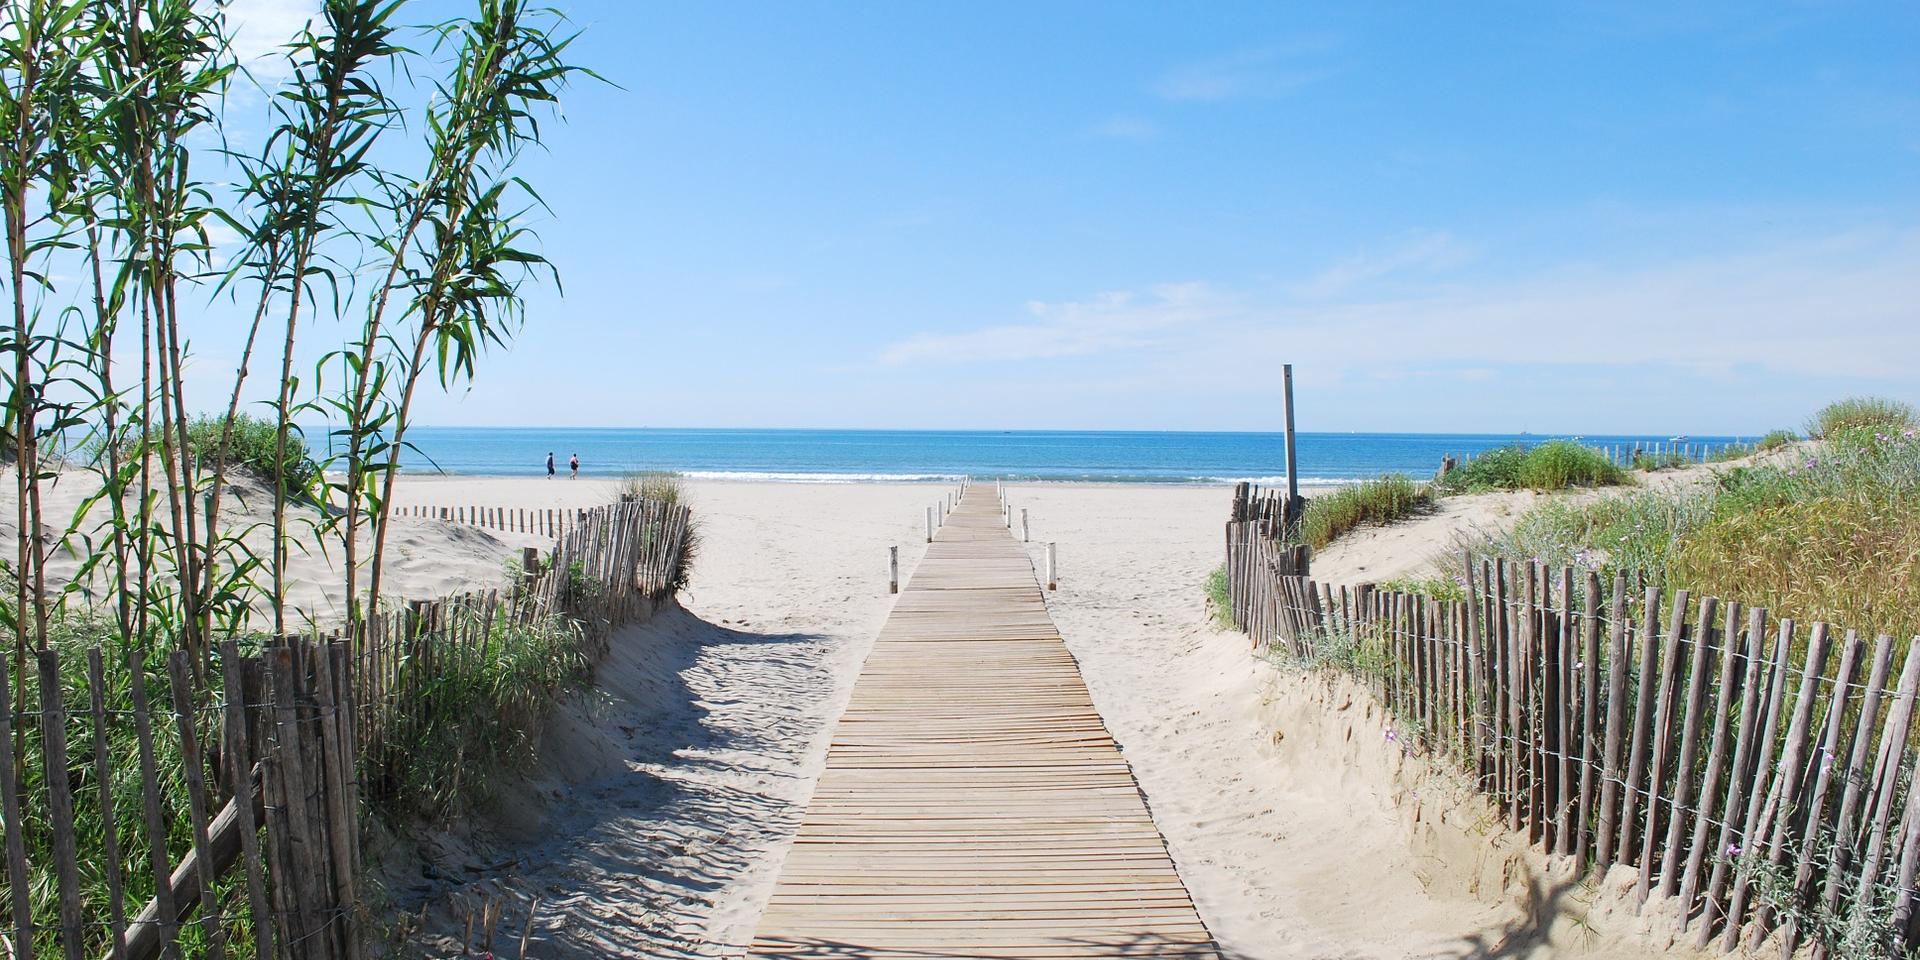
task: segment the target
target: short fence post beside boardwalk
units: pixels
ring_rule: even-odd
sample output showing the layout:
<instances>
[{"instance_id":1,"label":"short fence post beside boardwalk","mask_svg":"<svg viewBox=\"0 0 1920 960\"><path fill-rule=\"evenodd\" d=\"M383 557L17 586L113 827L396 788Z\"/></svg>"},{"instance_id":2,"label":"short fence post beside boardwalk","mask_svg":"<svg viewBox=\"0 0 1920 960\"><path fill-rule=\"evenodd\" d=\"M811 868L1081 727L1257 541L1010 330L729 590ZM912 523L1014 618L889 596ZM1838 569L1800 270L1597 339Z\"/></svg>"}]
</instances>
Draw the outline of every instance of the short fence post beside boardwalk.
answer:
<instances>
[{"instance_id":1,"label":"short fence post beside boardwalk","mask_svg":"<svg viewBox=\"0 0 1920 960\"><path fill-rule=\"evenodd\" d=\"M1287 499L1237 486L1226 536L1227 597L1233 620L1259 650L1286 654L1305 663L1337 663L1366 682L1386 708L1390 732L1407 747L1452 759L1488 798L1508 828L1597 876L1618 865L1637 875L1636 894L1676 905L1679 925L1693 944L1755 945L1775 935L1788 953L1802 940L1858 935L1864 922L1886 955L1902 955L1915 944L1913 880L1920 871L1920 789L1900 775L1915 761L1911 733L1920 689L1920 639L1878 638L1871 661L1852 633L1769 618L1767 611L1590 570L1462 558L1461 596L1318 584L1306 575L1306 550L1289 542ZM1885 688L1896 655L1907 663L1896 688Z\"/></svg>"},{"instance_id":2,"label":"short fence post beside boardwalk","mask_svg":"<svg viewBox=\"0 0 1920 960\"><path fill-rule=\"evenodd\" d=\"M934 514L935 508L930 506L926 512L926 542L930 544L933 540L935 523L934 518Z\"/></svg>"},{"instance_id":3,"label":"short fence post beside boardwalk","mask_svg":"<svg viewBox=\"0 0 1920 960\"><path fill-rule=\"evenodd\" d=\"M1056 545L1053 541L1046 545L1045 557L1047 589L1051 591L1055 590L1057 585L1057 562Z\"/></svg>"},{"instance_id":4,"label":"short fence post beside boardwalk","mask_svg":"<svg viewBox=\"0 0 1920 960\"><path fill-rule=\"evenodd\" d=\"M1022 526L1022 542L1030 542L1030 532L1027 508L1022 508L1021 512Z\"/></svg>"},{"instance_id":5,"label":"short fence post beside boardwalk","mask_svg":"<svg viewBox=\"0 0 1920 960\"><path fill-rule=\"evenodd\" d=\"M898 546L889 546L889 594L898 594L899 578L899 567Z\"/></svg>"}]
</instances>

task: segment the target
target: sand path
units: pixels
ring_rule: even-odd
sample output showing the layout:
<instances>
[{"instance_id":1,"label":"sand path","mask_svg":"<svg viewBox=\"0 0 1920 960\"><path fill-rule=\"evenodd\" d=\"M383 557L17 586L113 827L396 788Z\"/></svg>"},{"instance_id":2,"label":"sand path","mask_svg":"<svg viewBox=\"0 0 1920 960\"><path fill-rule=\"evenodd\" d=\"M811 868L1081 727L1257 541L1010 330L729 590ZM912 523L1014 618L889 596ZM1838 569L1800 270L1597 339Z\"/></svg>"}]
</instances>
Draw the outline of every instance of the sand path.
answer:
<instances>
[{"instance_id":1,"label":"sand path","mask_svg":"<svg viewBox=\"0 0 1920 960\"><path fill-rule=\"evenodd\" d=\"M508 788L500 808L468 835L445 837L430 866L395 883L402 905L427 906L427 925L412 946L425 955L457 954L468 908L490 896L513 905L498 927L496 945L520 935L520 903L542 898L528 955L542 958L738 956L750 939L823 762L828 731L891 604L886 587L886 544L900 544L904 574L924 551L920 513L940 492L928 486L785 486L702 484L691 495L704 545L685 604L618 638L592 692L567 705L546 738L541 776Z\"/></svg>"},{"instance_id":2,"label":"sand path","mask_svg":"<svg viewBox=\"0 0 1920 960\"><path fill-rule=\"evenodd\" d=\"M420 953L456 954L466 907L484 896L544 901L530 957L738 957L764 910L860 665L891 606L885 587L886 545L900 544L904 577L921 558L924 508L942 493L935 486L699 484L691 490L705 542L686 605L630 632L602 670L600 688L569 706L548 738L545 772L471 836L449 836L425 871L393 881L397 901L429 915ZM1381 739L1382 719L1350 690L1333 693L1249 656L1244 638L1207 623L1202 581L1221 560L1226 488L1053 485L1013 488L1013 502L1030 510L1036 557L1047 539L1060 543L1061 583L1048 604L1103 719L1131 765L1201 917L1229 958L1646 955L1634 942L1569 940L1564 923L1530 917L1508 895L1531 882L1538 858L1477 829L1474 804ZM499 930L517 937L521 919L510 909Z\"/></svg>"}]
</instances>

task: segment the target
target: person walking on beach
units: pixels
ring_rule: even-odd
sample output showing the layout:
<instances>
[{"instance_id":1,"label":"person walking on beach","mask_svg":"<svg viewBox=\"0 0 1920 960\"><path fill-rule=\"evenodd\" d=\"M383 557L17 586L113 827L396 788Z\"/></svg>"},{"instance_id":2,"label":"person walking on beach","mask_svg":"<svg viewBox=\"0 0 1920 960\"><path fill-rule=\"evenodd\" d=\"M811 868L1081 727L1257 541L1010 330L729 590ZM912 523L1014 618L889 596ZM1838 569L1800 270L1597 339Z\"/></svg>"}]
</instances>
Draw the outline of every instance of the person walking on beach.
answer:
<instances>
[{"instance_id":1,"label":"person walking on beach","mask_svg":"<svg viewBox=\"0 0 1920 960\"><path fill-rule=\"evenodd\" d=\"M554 453L550 451L547 456L545 461L547 477L552 480L556 473L555 457Z\"/></svg>"},{"instance_id":2,"label":"person walking on beach","mask_svg":"<svg viewBox=\"0 0 1920 960\"><path fill-rule=\"evenodd\" d=\"M570 479L577 479L578 472L580 467L580 462L576 452L570 455Z\"/></svg>"}]
</instances>

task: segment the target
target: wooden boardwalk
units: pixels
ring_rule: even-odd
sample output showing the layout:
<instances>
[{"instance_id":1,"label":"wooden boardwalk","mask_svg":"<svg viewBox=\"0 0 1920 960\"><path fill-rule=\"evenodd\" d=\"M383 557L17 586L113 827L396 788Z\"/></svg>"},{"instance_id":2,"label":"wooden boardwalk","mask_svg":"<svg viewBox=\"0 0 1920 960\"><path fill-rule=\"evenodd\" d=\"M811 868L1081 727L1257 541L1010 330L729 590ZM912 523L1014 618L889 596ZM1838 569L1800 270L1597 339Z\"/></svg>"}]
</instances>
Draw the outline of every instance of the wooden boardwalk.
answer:
<instances>
[{"instance_id":1,"label":"wooden boardwalk","mask_svg":"<svg viewBox=\"0 0 1920 960\"><path fill-rule=\"evenodd\" d=\"M834 736L825 768L750 951L749 957L864 958L1026 958L1139 957L1218 958L1217 952L1171 862L1129 769L1093 706L1077 667L1049 617L1031 562L1005 526L993 491L972 489L947 517L877 640Z\"/></svg>"}]
</instances>

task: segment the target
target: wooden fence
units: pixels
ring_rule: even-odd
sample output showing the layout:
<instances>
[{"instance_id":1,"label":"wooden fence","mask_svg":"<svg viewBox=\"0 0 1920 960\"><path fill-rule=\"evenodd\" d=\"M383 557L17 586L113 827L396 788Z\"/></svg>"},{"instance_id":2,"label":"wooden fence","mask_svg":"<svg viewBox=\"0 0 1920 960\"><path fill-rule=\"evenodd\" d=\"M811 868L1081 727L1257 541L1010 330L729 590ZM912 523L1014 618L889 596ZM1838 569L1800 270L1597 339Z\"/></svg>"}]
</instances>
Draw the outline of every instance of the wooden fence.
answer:
<instances>
[{"instance_id":1,"label":"wooden fence","mask_svg":"<svg viewBox=\"0 0 1920 960\"><path fill-rule=\"evenodd\" d=\"M1227 527L1233 615L1261 648L1363 675L1398 719L1387 735L1453 760L1500 806L1510 828L1595 872L1619 865L1636 871L1638 898L1678 897L1682 929L1696 945L1751 946L1776 933L1785 951L1809 940L1820 953L1845 943L1849 955L1901 955L1916 942L1915 879L1920 866L1920 791L1912 787L1920 639L1865 638L1822 625L1770 619L1766 611L1580 571L1468 559L1457 599L1321 584L1274 561L1285 549L1237 524Z\"/></svg>"},{"instance_id":2,"label":"wooden fence","mask_svg":"<svg viewBox=\"0 0 1920 960\"><path fill-rule=\"evenodd\" d=\"M1756 444L1731 441L1701 441L1670 440L1606 444L1582 444L1621 469L1665 469L1720 461L1752 455L1761 451ZM1442 471L1471 463L1477 456L1471 453L1458 457L1449 454L1443 457Z\"/></svg>"},{"instance_id":3,"label":"wooden fence","mask_svg":"<svg viewBox=\"0 0 1920 960\"><path fill-rule=\"evenodd\" d=\"M1267 537L1284 537L1297 523L1305 502L1303 498L1290 501L1286 489L1272 489L1245 482L1239 482L1234 487L1229 523L1253 523L1260 534Z\"/></svg>"},{"instance_id":4,"label":"wooden fence","mask_svg":"<svg viewBox=\"0 0 1920 960\"><path fill-rule=\"evenodd\" d=\"M260 655L244 656L226 643L211 676L200 678L185 651L171 653L158 676L150 673L139 650L111 658L97 647L85 650L84 667L47 648L34 653L38 684L30 696L0 712L0 735L11 755L0 767L6 819L10 956L151 958L189 946L197 955L308 958L359 957L353 931L359 880L350 662L345 643L297 640L272 644ZM45 819L22 817L23 792L43 792ZM84 809L99 836L76 833L77 812ZM35 885L52 891L52 904L33 904ZM47 863L28 862L28 847L49 853ZM244 880L226 882L238 867Z\"/></svg>"},{"instance_id":5,"label":"wooden fence","mask_svg":"<svg viewBox=\"0 0 1920 960\"><path fill-rule=\"evenodd\" d=\"M394 747L423 724L463 721L431 693L435 677L485 657L497 623L567 619L590 660L599 657L617 626L643 616L680 586L691 515L681 506L635 500L580 512L563 528L549 556L505 591L410 604L372 618L352 634L271 640L259 654L244 655L229 641L207 665L173 651L159 676L151 675L140 652L39 650L29 661L38 683L0 671L0 814L5 820L4 957L280 957L295 960L359 960L366 932L360 872L362 807L413 758Z\"/></svg>"},{"instance_id":6,"label":"wooden fence","mask_svg":"<svg viewBox=\"0 0 1920 960\"><path fill-rule=\"evenodd\" d=\"M553 537L559 536L586 511L575 508L526 508L473 505L446 506L414 504L394 507L393 516L437 520L503 531Z\"/></svg>"}]
</instances>

